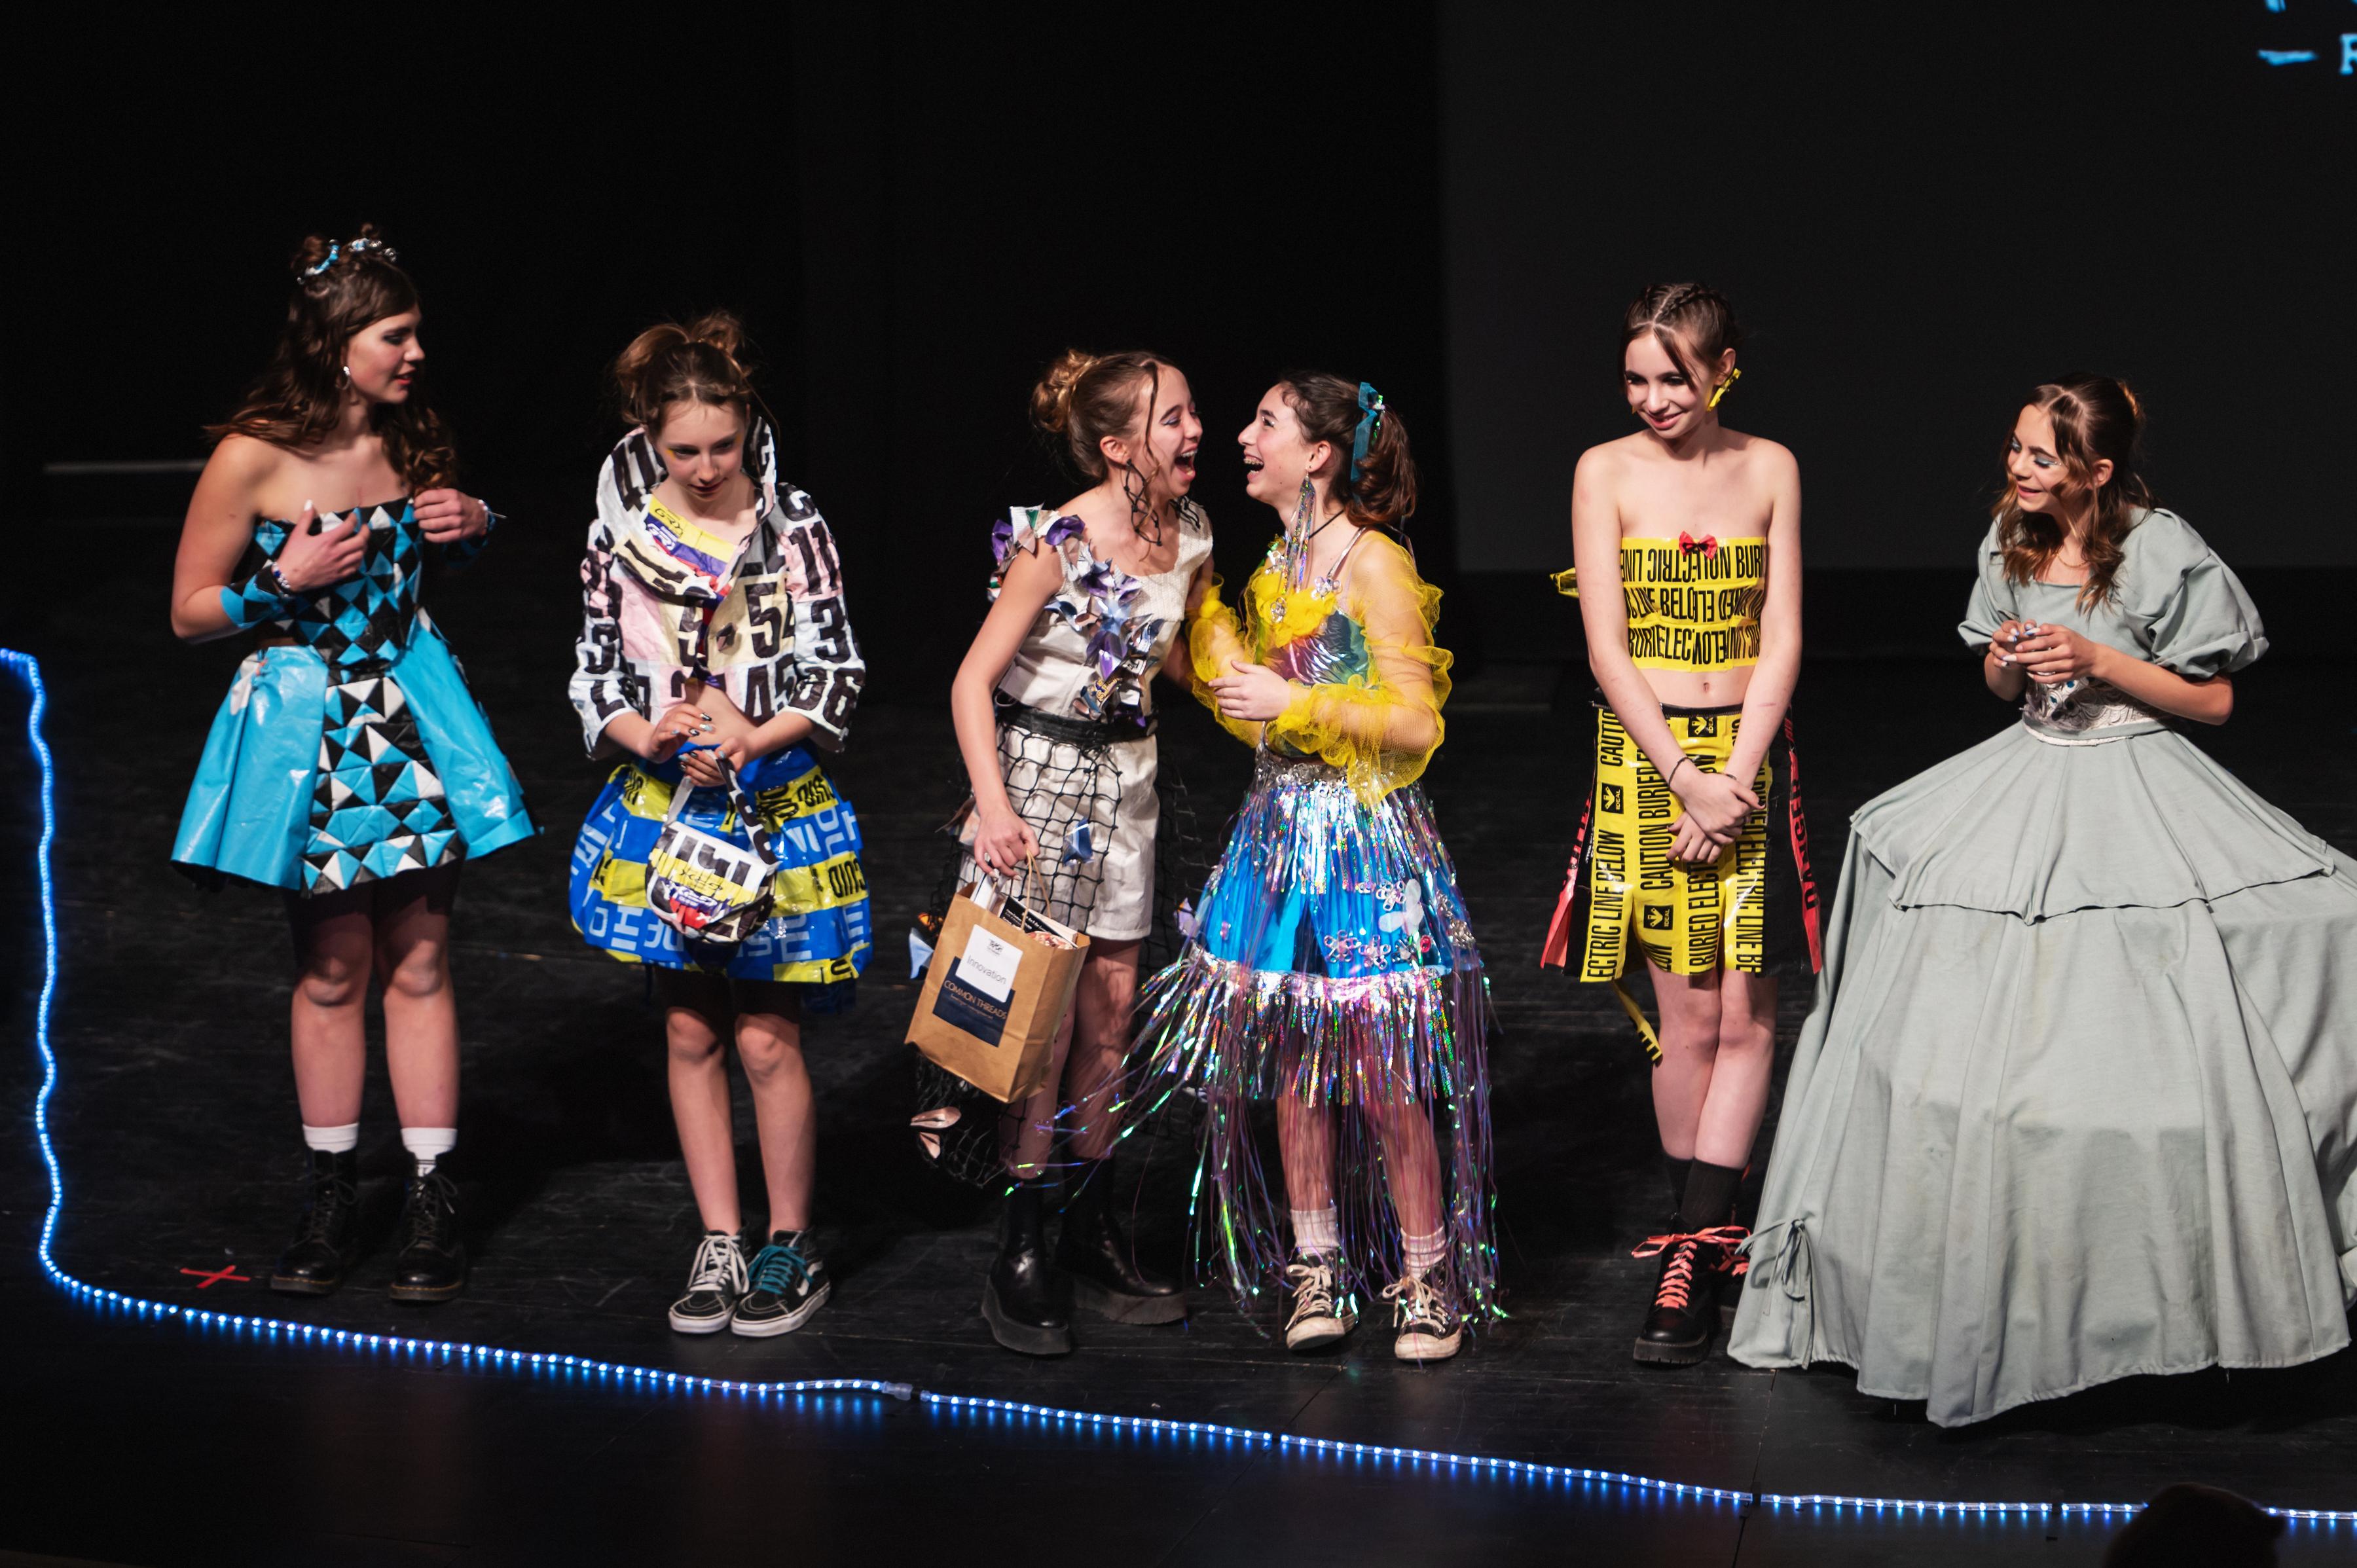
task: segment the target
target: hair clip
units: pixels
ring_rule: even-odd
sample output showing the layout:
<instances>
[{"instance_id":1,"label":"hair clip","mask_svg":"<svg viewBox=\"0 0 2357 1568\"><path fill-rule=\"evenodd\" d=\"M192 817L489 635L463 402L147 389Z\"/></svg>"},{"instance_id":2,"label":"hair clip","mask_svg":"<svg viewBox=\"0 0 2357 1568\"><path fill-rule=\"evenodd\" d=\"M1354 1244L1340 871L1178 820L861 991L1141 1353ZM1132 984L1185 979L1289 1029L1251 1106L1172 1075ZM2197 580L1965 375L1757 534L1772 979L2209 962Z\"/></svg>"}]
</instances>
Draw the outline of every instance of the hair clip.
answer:
<instances>
[{"instance_id":1,"label":"hair clip","mask_svg":"<svg viewBox=\"0 0 2357 1568\"><path fill-rule=\"evenodd\" d=\"M329 252L320 262L304 270L302 275L306 279L317 278L329 271L346 252L356 256L367 251L381 251L386 263L398 263L398 252L385 242L369 237L361 237L349 242L331 242Z\"/></svg>"},{"instance_id":2,"label":"hair clip","mask_svg":"<svg viewBox=\"0 0 2357 1568\"><path fill-rule=\"evenodd\" d=\"M1717 407L1733 383L1740 379L1743 371L1738 368L1730 370L1728 373L1717 383L1706 406L1714 410Z\"/></svg>"},{"instance_id":3,"label":"hair clip","mask_svg":"<svg viewBox=\"0 0 2357 1568\"><path fill-rule=\"evenodd\" d=\"M1361 467L1367 456L1372 438L1378 432L1386 405L1383 395L1368 382L1362 381L1359 384L1358 403L1362 412L1354 433L1351 480L1354 486L1360 477Z\"/></svg>"}]
</instances>

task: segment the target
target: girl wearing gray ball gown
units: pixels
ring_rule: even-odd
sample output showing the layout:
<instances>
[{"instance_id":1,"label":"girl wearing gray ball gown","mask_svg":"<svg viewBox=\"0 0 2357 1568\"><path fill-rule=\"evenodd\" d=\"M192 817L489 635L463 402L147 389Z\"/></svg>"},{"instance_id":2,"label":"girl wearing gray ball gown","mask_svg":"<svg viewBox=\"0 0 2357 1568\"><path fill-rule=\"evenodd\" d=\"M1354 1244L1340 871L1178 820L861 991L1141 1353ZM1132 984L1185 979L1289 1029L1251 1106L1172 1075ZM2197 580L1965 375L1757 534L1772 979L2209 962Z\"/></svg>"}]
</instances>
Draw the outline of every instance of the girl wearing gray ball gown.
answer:
<instances>
[{"instance_id":1,"label":"girl wearing gray ball gown","mask_svg":"<svg viewBox=\"0 0 2357 1568\"><path fill-rule=\"evenodd\" d=\"M1754 1367L1846 1363L1865 1395L1925 1402L1932 1422L1954 1426L2128 1375L2301 1364L2343 1348L2357 1272L2357 988L2336 977L2357 961L2357 864L2260 799L2178 731L2230 716L2233 675L2266 651L2259 615L2234 575L2181 518L2158 507L2131 466L2141 410L2117 381L2078 375L2037 388L2007 442L2008 491L1986 540L1962 633L1993 693L2022 705L2017 725L1869 802L1857 814L1828 933L1825 968L1788 1084L1730 1351Z\"/></svg>"}]
</instances>

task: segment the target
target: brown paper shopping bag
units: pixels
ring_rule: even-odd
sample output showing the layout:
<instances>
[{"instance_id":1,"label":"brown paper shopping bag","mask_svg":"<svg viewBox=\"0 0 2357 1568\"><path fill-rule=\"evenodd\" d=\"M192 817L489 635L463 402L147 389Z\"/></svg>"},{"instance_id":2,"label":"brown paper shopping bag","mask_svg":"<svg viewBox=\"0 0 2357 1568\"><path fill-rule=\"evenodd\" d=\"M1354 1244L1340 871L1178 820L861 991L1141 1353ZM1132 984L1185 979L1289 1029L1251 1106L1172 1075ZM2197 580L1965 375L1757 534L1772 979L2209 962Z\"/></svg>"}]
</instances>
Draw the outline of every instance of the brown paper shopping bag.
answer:
<instances>
[{"instance_id":1,"label":"brown paper shopping bag","mask_svg":"<svg viewBox=\"0 0 2357 1568\"><path fill-rule=\"evenodd\" d=\"M1088 948L1087 936L1029 910L1014 898L1001 898L988 883L959 889L943 920L908 1039L937 1065L1005 1103L1026 1098L1046 1081L1056 1036L1070 1008Z\"/></svg>"}]
</instances>

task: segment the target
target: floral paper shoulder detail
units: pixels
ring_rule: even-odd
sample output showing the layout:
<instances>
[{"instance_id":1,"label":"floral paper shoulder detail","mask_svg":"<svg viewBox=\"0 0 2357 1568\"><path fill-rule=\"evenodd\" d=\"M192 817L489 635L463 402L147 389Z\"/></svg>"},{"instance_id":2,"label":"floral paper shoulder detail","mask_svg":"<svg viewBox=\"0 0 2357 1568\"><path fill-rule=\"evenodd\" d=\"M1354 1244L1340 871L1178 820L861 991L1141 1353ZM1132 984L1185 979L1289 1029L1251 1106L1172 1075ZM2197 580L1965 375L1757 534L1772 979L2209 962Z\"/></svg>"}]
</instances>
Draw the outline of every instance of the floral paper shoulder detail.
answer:
<instances>
[{"instance_id":1,"label":"floral paper shoulder detail","mask_svg":"<svg viewBox=\"0 0 2357 1568\"><path fill-rule=\"evenodd\" d=\"M1136 579L1094 556L1086 541L1084 521L1073 514L1058 515L1041 507L1015 507L993 529L994 570L990 583L990 597L996 602L1017 551L1033 554L1044 545L1060 556L1064 583L1045 607L1048 615L1066 623L1086 641L1086 657L1094 667L1095 677L1074 705L1076 713L1093 719L1110 719L1142 708L1137 687L1166 622L1160 618L1133 615L1143 586Z\"/></svg>"}]
</instances>

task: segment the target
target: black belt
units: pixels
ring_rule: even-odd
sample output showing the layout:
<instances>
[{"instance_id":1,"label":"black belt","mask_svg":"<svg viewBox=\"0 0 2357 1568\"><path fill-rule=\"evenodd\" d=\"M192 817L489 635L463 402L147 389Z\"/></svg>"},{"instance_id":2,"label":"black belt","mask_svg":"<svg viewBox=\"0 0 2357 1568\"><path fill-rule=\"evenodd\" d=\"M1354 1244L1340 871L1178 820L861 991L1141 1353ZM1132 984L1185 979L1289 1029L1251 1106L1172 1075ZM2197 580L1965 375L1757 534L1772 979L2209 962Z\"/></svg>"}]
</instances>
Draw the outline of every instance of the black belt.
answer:
<instances>
[{"instance_id":1,"label":"black belt","mask_svg":"<svg viewBox=\"0 0 2357 1568\"><path fill-rule=\"evenodd\" d=\"M995 693L995 711L997 723L1016 727L1053 741L1093 747L1153 736L1157 728L1155 715L1146 713L1136 718L1109 721L1053 714Z\"/></svg>"}]
</instances>

